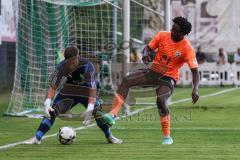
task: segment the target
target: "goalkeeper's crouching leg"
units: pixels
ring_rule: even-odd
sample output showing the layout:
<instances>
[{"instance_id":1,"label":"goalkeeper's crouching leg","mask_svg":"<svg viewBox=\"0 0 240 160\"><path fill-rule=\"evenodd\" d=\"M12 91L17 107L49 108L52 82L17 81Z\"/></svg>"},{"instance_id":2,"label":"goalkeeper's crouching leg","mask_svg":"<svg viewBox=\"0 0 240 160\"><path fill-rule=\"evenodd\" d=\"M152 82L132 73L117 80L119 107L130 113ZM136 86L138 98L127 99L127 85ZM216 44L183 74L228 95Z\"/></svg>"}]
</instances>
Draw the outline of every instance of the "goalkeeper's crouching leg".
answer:
<instances>
[{"instance_id":1,"label":"goalkeeper's crouching leg","mask_svg":"<svg viewBox=\"0 0 240 160\"><path fill-rule=\"evenodd\" d=\"M45 117L44 116L36 132L34 137L23 142L23 144L40 144L41 142L42 137L50 130L54 123L56 116L54 112L50 112L51 118L49 119Z\"/></svg>"},{"instance_id":2,"label":"goalkeeper's crouching leg","mask_svg":"<svg viewBox=\"0 0 240 160\"><path fill-rule=\"evenodd\" d=\"M93 112L94 117L95 117L96 122L99 128L101 128L101 129L105 135L106 139L107 139L108 143L115 144L120 144L124 142L122 140L117 138L113 136L110 130L110 127L115 124L115 121L113 117L108 114L101 111L101 106L98 107L95 107L94 111Z\"/></svg>"}]
</instances>

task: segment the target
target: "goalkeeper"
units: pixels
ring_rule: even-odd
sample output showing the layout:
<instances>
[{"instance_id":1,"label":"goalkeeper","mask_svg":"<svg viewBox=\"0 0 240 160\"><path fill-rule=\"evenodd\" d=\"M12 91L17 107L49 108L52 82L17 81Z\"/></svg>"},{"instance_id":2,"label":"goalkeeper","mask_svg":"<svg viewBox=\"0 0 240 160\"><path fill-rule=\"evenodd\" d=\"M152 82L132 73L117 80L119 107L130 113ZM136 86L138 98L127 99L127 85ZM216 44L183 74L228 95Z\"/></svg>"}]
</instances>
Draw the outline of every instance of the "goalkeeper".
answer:
<instances>
[{"instance_id":1,"label":"goalkeeper","mask_svg":"<svg viewBox=\"0 0 240 160\"><path fill-rule=\"evenodd\" d=\"M173 24L171 32L162 31L157 34L143 50L143 57L142 59L145 64L147 64L152 61L151 55L156 49L155 57L152 64L151 68L147 69L141 69L134 72L126 76L122 81L115 95L113 102L112 108L108 114L103 114L102 119L109 122L113 123L114 121L113 117L116 117L118 113L128 94L129 88L135 86L151 86L153 85L159 87L156 89L157 99L157 105L160 117L160 121L162 128L163 135L162 144L172 144L173 140L170 135L170 116L167 102L173 91L174 86L176 82L179 78L179 70L186 62L191 70L192 76L192 81L193 85L191 94L193 103L197 102L199 98L198 92L199 80L198 66L195 55L194 50L189 41L184 36L190 33L192 25L185 18L181 17L177 17L173 19Z\"/></svg>"},{"instance_id":2,"label":"goalkeeper","mask_svg":"<svg viewBox=\"0 0 240 160\"><path fill-rule=\"evenodd\" d=\"M89 125L94 108L100 111L101 105L99 99L97 95L97 90L98 82L96 78L95 69L91 62L79 56L79 52L77 48L73 46L70 46L65 49L64 54L65 59L57 65L56 69L51 76L50 81L50 86L48 90L44 104L45 108L45 116L42 120L38 128L34 137L24 142L24 144L40 144L42 138L53 125L56 117L60 114L64 114L72 108L79 103L83 104L86 108L85 112L82 114L83 118L83 126L88 126ZM112 134L107 124L101 123L103 122L96 118L96 123L101 129L104 133L106 137L108 142L116 144L122 143L122 140L116 138ZM56 91L58 88L59 92L55 97ZM52 104L53 98L54 100Z\"/></svg>"}]
</instances>

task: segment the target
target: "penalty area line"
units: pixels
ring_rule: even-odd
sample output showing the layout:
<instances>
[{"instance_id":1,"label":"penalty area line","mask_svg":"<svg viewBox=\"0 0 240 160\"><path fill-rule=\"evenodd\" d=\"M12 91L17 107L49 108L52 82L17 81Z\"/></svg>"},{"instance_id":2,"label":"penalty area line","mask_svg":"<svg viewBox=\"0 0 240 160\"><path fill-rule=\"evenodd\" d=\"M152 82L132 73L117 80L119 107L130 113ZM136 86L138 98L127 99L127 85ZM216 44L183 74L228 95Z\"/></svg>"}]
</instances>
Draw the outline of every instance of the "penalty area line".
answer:
<instances>
[{"instance_id":1,"label":"penalty area line","mask_svg":"<svg viewBox=\"0 0 240 160\"><path fill-rule=\"evenodd\" d=\"M213 93L201 96L200 98L204 98L211 97L226 93L237 90L238 89L240 88L231 88L229 89L228 89ZM24 141L16 142L17 143L12 143L0 146L0 150L3 150L8 148L12 148L19 145L24 144L22 143L26 141L25 139ZM132 112L127 116L129 116L137 114L146 110L151 109L157 106L155 106L155 105L153 106L148 106L142 109L138 109ZM182 99L175 101L174 101L170 104L175 104L184 102L189 101L192 99L190 98L184 98L186 99ZM85 127L82 126L80 127L75 128L76 132L77 131L89 128L90 127L96 126L95 122L94 124L90 124L89 126ZM55 133L53 134L47 135L42 138L45 139L56 136L57 133ZM126 117L128 117L124 115L125 116L121 116L115 119L118 119ZM178 128L174 128L177 130L183 130L185 129ZM209 129L211 129L210 127ZM233 128L232 130L234 130ZM237 128L236 130L238 130ZM205 129L206 131L206 128Z\"/></svg>"}]
</instances>

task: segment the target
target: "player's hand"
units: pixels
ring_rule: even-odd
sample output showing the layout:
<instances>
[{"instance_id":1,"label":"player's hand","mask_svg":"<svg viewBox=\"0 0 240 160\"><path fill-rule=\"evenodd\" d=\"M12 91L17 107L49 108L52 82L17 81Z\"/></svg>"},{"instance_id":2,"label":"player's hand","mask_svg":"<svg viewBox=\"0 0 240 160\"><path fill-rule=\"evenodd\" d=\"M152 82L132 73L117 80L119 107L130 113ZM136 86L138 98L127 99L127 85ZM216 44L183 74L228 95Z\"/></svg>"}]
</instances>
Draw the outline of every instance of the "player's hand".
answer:
<instances>
[{"instance_id":1,"label":"player's hand","mask_svg":"<svg viewBox=\"0 0 240 160\"><path fill-rule=\"evenodd\" d=\"M193 90L192 93L192 103L194 104L198 101L199 97L198 91L197 90Z\"/></svg>"},{"instance_id":2,"label":"player's hand","mask_svg":"<svg viewBox=\"0 0 240 160\"><path fill-rule=\"evenodd\" d=\"M84 112L83 115L84 121L81 123L86 127L91 123L91 119L92 111L91 113L89 112Z\"/></svg>"},{"instance_id":3,"label":"player's hand","mask_svg":"<svg viewBox=\"0 0 240 160\"><path fill-rule=\"evenodd\" d=\"M82 122L85 127L86 127L90 124L91 120L92 112L93 114L94 104L89 103L87 108L85 112L83 114L84 121Z\"/></svg>"},{"instance_id":4,"label":"player's hand","mask_svg":"<svg viewBox=\"0 0 240 160\"><path fill-rule=\"evenodd\" d=\"M144 46L144 49L142 51L142 61L145 62L143 63L147 65L147 63L148 65L151 60L151 57L149 55L149 50L147 45L145 48Z\"/></svg>"},{"instance_id":5,"label":"player's hand","mask_svg":"<svg viewBox=\"0 0 240 160\"><path fill-rule=\"evenodd\" d=\"M51 118L50 111L54 111L54 110L51 106L51 99L49 98L47 98L44 103L45 109L44 107L44 111L45 113L47 118Z\"/></svg>"},{"instance_id":6,"label":"player's hand","mask_svg":"<svg viewBox=\"0 0 240 160\"><path fill-rule=\"evenodd\" d=\"M155 52L150 49L149 46L148 46L144 47L144 49L142 51L142 62L143 60L144 64L148 65L151 61L152 63L153 58L152 58L155 54Z\"/></svg>"},{"instance_id":7,"label":"player's hand","mask_svg":"<svg viewBox=\"0 0 240 160\"><path fill-rule=\"evenodd\" d=\"M149 56L144 56L143 55L142 60L144 63L144 64L148 65L151 61L151 57Z\"/></svg>"}]
</instances>

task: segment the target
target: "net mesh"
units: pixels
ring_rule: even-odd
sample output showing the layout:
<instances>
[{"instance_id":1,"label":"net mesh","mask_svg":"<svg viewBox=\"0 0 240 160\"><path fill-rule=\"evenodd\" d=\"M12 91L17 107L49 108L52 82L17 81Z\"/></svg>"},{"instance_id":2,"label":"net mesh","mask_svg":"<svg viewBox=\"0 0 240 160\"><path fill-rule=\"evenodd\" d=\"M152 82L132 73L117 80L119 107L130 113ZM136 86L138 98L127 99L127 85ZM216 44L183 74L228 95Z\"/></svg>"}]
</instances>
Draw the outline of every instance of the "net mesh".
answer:
<instances>
[{"instance_id":1,"label":"net mesh","mask_svg":"<svg viewBox=\"0 0 240 160\"><path fill-rule=\"evenodd\" d=\"M114 92L113 80L118 85L122 77L121 70L121 65L123 48L121 47L122 41L123 18L122 1L92 0L18 0L13 2L13 6L15 13L15 17L17 36L17 51L15 75L14 85L10 104L5 114L12 115L23 115L28 112L43 111L43 103L49 83L48 79L55 67L63 58L63 49L69 45L75 44L79 49L81 56L90 59L95 66L102 86L100 92L104 95ZM156 32L162 29L162 16L150 11L143 6L151 8L158 6L162 6L162 2L152 0L148 2L140 0L138 1L131 1L131 14L130 18L131 24L131 49L136 48L138 52L140 51L151 35L145 33L151 31ZM149 23L153 23L153 27L149 29ZM116 67L111 67L112 63Z\"/></svg>"}]
</instances>

